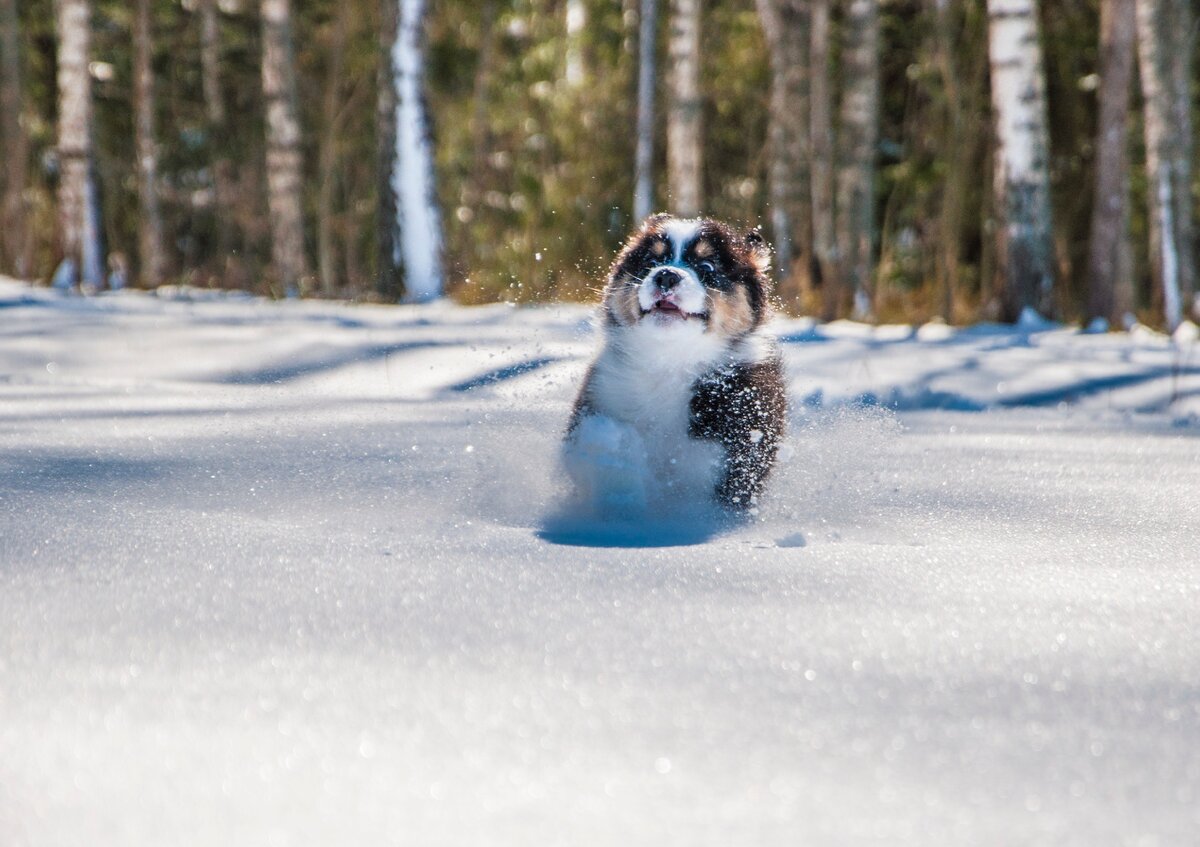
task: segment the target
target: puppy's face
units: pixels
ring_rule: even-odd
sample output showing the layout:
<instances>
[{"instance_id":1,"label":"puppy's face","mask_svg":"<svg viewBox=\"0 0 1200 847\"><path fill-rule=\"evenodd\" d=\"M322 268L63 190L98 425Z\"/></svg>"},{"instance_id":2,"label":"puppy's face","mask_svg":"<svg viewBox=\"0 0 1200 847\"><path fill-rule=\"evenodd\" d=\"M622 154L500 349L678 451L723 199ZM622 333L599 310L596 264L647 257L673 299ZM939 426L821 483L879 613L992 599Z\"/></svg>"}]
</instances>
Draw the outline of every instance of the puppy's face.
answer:
<instances>
[{"instance_id":1,"label":"puppy's face","mask_svg":"<svg viewBox=\"0 0 1200 847\"><path fill-rule=\"evenodd\" d=\"M740 235L724 224L711 220L682 220L663 214L650 217L630 238L613 265L603 301L610 320L621 326L645 325L667 329L694 323L702 325L705 331L732 338L749 333L763 321L767 307L769 250L757 232Z\"/></svg>"}]
</instances>

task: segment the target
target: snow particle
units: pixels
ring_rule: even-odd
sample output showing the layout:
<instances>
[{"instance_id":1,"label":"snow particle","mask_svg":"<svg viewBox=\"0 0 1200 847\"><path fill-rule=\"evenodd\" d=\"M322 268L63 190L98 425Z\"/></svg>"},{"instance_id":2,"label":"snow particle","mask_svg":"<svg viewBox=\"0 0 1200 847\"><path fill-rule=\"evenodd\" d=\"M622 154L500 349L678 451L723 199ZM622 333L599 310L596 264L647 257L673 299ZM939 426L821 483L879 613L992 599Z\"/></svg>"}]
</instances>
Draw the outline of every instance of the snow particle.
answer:
<instances>
[{"instance_id":1,"label":"snow particle","mask_svg":"<svg viewBox=\"0 0 1200 847\"><path fill-rule=\"evenodd\" d=\"M669 758L664 757L660 757L655 760L654 767L657 772L664 775L670 772L672 768L672 764Z\"/></svg>"}]
</instances>

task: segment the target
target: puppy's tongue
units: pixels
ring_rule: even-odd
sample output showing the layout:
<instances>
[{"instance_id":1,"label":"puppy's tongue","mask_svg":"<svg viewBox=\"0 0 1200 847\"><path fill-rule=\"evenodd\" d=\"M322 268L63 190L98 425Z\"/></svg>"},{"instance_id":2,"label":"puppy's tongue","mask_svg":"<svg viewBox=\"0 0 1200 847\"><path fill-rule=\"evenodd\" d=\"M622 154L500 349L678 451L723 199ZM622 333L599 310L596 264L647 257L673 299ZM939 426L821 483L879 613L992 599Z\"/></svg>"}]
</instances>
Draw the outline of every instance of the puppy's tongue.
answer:
<instances>
[{"instance_id":1,"label":"puppy's tongue","mask_svg":"<svg viewBox=\"0 0 1200 847\"><path fill-rule=\"evenodd\" d=\"M655 309L662 311L681 312L680 307L673 302L668 300L660 300L655 303Z\"/></svg>"}]
</instances>

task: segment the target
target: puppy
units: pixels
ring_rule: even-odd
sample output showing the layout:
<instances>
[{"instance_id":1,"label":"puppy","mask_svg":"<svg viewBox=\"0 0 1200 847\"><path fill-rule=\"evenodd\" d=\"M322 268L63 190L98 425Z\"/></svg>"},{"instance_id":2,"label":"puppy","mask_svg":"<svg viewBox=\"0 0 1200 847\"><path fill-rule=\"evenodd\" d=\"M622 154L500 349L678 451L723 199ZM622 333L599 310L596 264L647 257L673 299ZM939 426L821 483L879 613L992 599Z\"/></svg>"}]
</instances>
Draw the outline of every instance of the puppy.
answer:
<instances>
[{"instance_id":1,"label":"puppy","mask_svg":"<svg viewBox=\"0 0 1200 847\"><path fill-rule=\"evenodd\" d=\"M754 511L785 428L786 399L781 359L775 342L762 329L769 312L769 249L757 232L743 234L710 219L679 219L663 214L651 217L631 236L613 264L603 296L603 346L588 372L574 406L566 438L566 466L578 489L604 505L651 511L661 506L661 497L710 493L719 504L735 512Z\"/></svg>"}]
</instances>

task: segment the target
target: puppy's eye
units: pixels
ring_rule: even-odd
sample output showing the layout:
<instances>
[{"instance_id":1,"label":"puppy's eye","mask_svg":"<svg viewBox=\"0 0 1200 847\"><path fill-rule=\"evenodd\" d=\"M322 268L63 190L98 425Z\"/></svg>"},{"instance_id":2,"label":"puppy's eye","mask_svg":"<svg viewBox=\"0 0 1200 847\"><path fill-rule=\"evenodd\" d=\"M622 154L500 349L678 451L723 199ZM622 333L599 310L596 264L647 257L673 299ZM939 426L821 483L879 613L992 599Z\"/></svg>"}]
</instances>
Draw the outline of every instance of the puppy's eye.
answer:
<instances>
[{"instance_id":1,"label":"puppy's eye","mask_svg":"<svg viewBox=\"0 0 1200 847\"><path fill-rule=\"evenodd\" d=\"M715 272L716 268L714 263L706 260L699 263L698 265L698 269L705 272Z\"/></svg>"}]
</instances>

